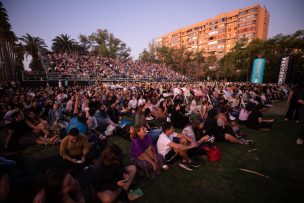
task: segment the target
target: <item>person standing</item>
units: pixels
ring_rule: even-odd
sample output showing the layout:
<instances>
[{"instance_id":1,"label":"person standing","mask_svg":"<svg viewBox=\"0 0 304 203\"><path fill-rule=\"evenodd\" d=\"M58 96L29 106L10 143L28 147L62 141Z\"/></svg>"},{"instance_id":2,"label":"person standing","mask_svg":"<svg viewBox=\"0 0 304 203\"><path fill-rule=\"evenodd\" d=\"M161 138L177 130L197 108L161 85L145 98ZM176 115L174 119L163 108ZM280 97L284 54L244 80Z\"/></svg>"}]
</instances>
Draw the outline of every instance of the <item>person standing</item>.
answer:
<instances>
[{"instance_id":1,"label":"person standing","mask_svg":"<svg viewBox=\"0 0 304 203\"><path fill-rule=\"evenodd\" d=\"M296 142L296 144L301 145L303 145L304 133L304 88L302 84L301 86L301 90L298 97L297 102L301 105L299 113L300 122L299 123L300 127L299 125L299 136Z\"/></svg>"},{"instance_id":2,"label":"person standing","mask_svg":"<svg viewBox=\"0 0 304 203\"><path fill-rule=\"evenodd\" d=\"M286 114L284 118L285 121L292 120L294 117L296 121L298 124L299 122L299 116L301 105L297 100L300 95L301 91L301 85L299 85L294 88L294 89L290 91L287 102L288 102L289 106Z\"/></svg>"}]
</instances>

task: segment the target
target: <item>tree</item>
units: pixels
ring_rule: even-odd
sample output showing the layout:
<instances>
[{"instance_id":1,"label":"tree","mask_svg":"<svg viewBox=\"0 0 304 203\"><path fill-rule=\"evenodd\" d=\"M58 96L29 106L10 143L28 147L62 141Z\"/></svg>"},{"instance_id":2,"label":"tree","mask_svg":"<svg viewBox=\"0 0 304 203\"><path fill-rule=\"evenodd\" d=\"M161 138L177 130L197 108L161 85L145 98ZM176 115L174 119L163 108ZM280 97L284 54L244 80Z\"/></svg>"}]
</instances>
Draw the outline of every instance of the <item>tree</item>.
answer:
<instances>
[{"instance_id":1,"label":"tree","mask_svg":"<svg viewBox=\"0 0 304 203\"><path fill-rule=\"evenodd\" d=\"M174 70L181 73L192 77L201 78L205 75L205 68L204 70L205 59L202 51L196 52L188 50L184 47L178 48L172 48L164 46L160 47L156 47L155 42L153 41L149 43L148 48L143 50L143 51L139 56L139 60L144 62L163 63L170 67Z\"/></svg>"},{"instance_id":2,"label":"tree","mask_svg":"<svg viewBox=\"0 0 304 203\"><path fill-rule=\"evenodd\" d=\"M74 51L76 51L77 44L74 39L72 39L66 34L60 34L60 35L55 37L52 41L52 47L51 47L53 52L63 52L70 53Z\"/></svg>"},{"instance_id":3,"label":"tree","mask_svg":"<svg viewBox=\"0 0 304 203\"><path fill-rule=\"evenodd\" d=\"M143 50L143 52L139 54L139 60L143 62L147 62L156 63L159 61L156 58L156 53L157 47L156 49L155 41L153 40L148 44L148 48Z\"/></svg>"},{"instance_id":4,"label":"tree","mask_svg":"<svg viewBox=\"0 0 304 203\"><path fill-rule=\"evenodd\" d=\"M303 79L299 79L304 76L304 52L303 54L304 46L304 30L300 30L290 35L285 35L279 34L267 40L261 40L257 39L250 41L243 39L237 42L233 49L221 59L220 67L219 71L220 71L221 76L227 75L231 76L235 79L246 81L248 81L250 77L252 63L255 58L262 57L266 59L266 66L264 76L264 82L277 82L278 77L280 69L281 58L284 56L291 56L292 63L290 69L292 70L291 75L291 82L299 82ZM238 72L239 70L239 74L233 74Z\"/></svg>"},{"instance_id":5,"label":"tree","mask_svg":"<svg viewBox=\"0 0 304 203\"><path fill-rule=\"evenodd\" d=\"M16 57L16 44L17 38L14 33L11 29L11 24L10 26L8 15L6 10L3 6L1 2L0 3L0 66L1 78L0 80L7 80L16 79L16 64L17 66Z\"/></svg>"},{"instance_id":6,"label":"tree","mask_svg":"<svg viewBox=\"0 0 304 203\"><path fill-rule=\"evenodd\" d=\"M80 41L80 45L85 48L90 52L96 54L97 54L103 57L108 57L116 59L120 59L125 60L130 58L130 53L131 49L121 40L117 38L111 33L107 32L109 31L105 29L99 29L88 36L84 35L79 35Z\"/></svg>"},{"instance_id":7,"label":"tree","mask_svg":"<svg viewBox=\"0 0 304 203\"><path fill-rule=\"evenodd\" d=\"M29 65L32 71L37 71L43 69L40 58L42 52L47 51L46 48L47 47L45 44L44 40L38 37L34 37L32 36L27 33L26 35L21 37L20 40L20 41L24 43L23 46L23 48L26 54L28 54L32 56L32 60L30 64Z\"/></svg>"}]
</instances>

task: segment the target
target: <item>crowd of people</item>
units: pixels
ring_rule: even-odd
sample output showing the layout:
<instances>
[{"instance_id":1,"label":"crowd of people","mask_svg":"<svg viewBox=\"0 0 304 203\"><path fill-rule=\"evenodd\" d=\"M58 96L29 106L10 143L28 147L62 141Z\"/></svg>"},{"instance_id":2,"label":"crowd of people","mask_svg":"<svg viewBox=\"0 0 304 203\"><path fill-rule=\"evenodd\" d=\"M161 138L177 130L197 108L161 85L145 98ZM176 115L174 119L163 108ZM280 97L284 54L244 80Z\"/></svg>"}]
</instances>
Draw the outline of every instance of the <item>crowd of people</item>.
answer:
<instances>
[{"instance_id":1,"label":"crowd of people","mask_svg":"<svg viewBox=\"0 0 304 203\"><path fill-rule=\"evenodd\" d=\"M50 66L49 71L58 73L63 76L70 75L76 75L79 77L100 79L114 77L114 76L121 77L128 77L134 79L151 79L156 80L169 79L173 81L184 81L188 80L188 78L172 70L164 64L148 63L144 63L139 61L127 60L122 60L109 58L105 58L97 56L91 55L81 55L69 53L59 54L54 53L47 56L50 62Z\"/></svg>"},{"instance_id":2,"label":"crowd of people","mask_svg":"<svg viewBox=\"0 0 304 203\"><path fill-rule=\"evenodd\" d=\"M134 83L99 83L89 86L31 88L14 85L3 85L0 92L1 104L0 114L8 133L5 138L4 151L17 150L36 145L49 146L57 144L61 146L58 151L63 163L60 169L51 169L46 171L44 184L37 193L33 202L85 202L87 197L83 193L82 183L73 176L80 171L90 170L93 192L92 199L102 202L112 202L118 199L126 202L131 195L130 190L137 173L152 179L157 177L164 170L168 170L173 162L178 162L178 166L187 171L192 171L199 167L201 158L209 156L204 146L212 147L214 143L221 142L250 145L253 141L249 139L239 125L243 125L252 129L269 131L272 127L273 119L265 119L262 114L267 108L271 108L275 102L287 98L291 89L286 85L273 84L269 85L256 85L245 83L222 83L212 82L208 83L144 82ZM70 55L51 55L56 71L67 73L79 65L79 71L90 73L96 71L96 74L107 74L112 71L123 72L126 64L122 65L116 61L88 56L74 57ZM123 165L123 154L120 146L107 144L113 135L118 135L130 141L130 166ZM125 62L130 65L129 71L142 75L142 71L150 71L157 68L144 64L142 69L132 71L132 67L139 65L132 62ZM1 181L9 181L6 177L11 175L9 171L2 167L0 173ZM303 117L304 101L303 93L297 93L296 101L300 104ZM8 187L5 193L0 193L0 199L5 197L9 191ZM5 157L1 157L4 161L0 163L12 163ZM156 76L166 73L155 71ZM303 128L299 139L303 139ZM105 64L100 67L98 63ZM85 62L81 61L85 57Z\"/></svg>"}]
</instances>

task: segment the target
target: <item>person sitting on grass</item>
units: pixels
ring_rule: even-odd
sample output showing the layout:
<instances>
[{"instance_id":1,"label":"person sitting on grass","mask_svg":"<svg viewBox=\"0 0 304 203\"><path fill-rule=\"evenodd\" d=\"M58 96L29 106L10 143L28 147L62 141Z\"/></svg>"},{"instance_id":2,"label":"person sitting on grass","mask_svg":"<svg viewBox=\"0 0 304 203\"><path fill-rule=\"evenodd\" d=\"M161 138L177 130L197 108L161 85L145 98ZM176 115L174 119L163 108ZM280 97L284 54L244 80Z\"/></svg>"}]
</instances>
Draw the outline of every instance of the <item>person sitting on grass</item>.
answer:
<instances>
[{"instance_id":1,"label":"person sitting on grass","mask_svg":"<svg viewBox=\"0 0 304 203\"><path fill-rule=\"evenodd\" d=\"M215 142L229 142L239 144L249 144L249 142L242 140L237 139L236 137L231 134L227 133L223 128L223 127L218 126L217 119L217 111L216 109L212 109L208 111L208 113L207 118L204 124L204 127L206 131L206 134L210 136L214 136L215 138Z\"/></svg>"},{"instance_id":2,"label":"person sitting on grass","mask_svg":"<svg viewBox=\"0 0 304 203\"><path fill-rule=\"evenodd\" d=\"M149 135L147 135L147 128L144 126L135 127L131 126L130 129L130 136L132 141L131 150L131 162L144 172L147 177L152 178L153 178L161 172L161 168L163 167L164 160L163 156L157 153L155 148L154 147L151 139Z\"/></svg>"},{"instance_id":3,"label":"person sitting on grass","mask_svg":"<svg viewBox=\"0 0 304 203\"><path fill-rule=\"evenodd\" d=\"M43 119L35 114L33 110L30 110L27 114L25 121L30 128L31 128L33 133L42 133L46 136L48 136L48 130L49 126L46 120Z\"/></svg>"},{"instance_id":4,"label":"person sitting on grass","mask_svg":"<svg viewBox=\"0 0 304 203\"><path fill-rule=\"evenodd\" d=\"M8 174L4 169L4 167L3 169L1 165L0 172L0 202L5 202L5 201L9 194L10 190L10 180Z\"/></svg>"},{"instance_id":5,"label":"person sitting on grass","mask_svg":"<svg viewBox=\"0 0 304 203\"><path fill-rule=\"evenodd\" d=\"M72 128L69 132L67 136L61 141L60 148L60 154L64 161L65 168L68 169L74 169L78 168L78 166L82 165L86 160L86 155L88 154L89 150L89 145L88 140L86 136L79 135L79 130L76 128Z\"/></svg>"},{"instance_id":6,"label":"person sitting on grass","mask_svg":"<svg viewBox=\"0 0 304 203\"><path fill-rule=\"evenodd\" d=\"M45 179L45 184L43 188L37 193L32 203L85 203L85 200L83 195L81 192L81 188L79 182L70 174L60 169L52 169L47 172Z\"/></svg>"},{"instance_id":7,"label":"person sitting on grass","mask_svg":"<svg viewBox=\"0 0 304 203\"><path fill-rule=\"evenodd\" d=\"M162 126L163 133L162 134L161 133L157 142L157 147L158 153L160 153L164 158L166 163L171 162L178 156L178 155L182 157L182 161L179 164L179 166L189 171L193 171L193 167L199 167L200 165L189 158L188 154L188 150L197 146L197 143L194 142L188 137L183 134L179 133L175 133L172 124L168 122L165 122ZM187 143L192 143L188 146ZM177 140L178 137L179 141L175 141Z\"/></svg>"},{"instance_id":8,"label":"person sitting on grass","mask_svg":"<svg viewBox=\"0 0 304 203\"><path fill-rule=\"evenodd\" d=\"M86 135L88 130L87 126L86 125L86 120L85 113L83 112L79 112L78 108L79 104L79 94L77 93L75 97L76 99L75 101L73 115L68 124L66 128L66 132L68 132L73 128L77 128L81 134Z\"/></svg>"},{"instance_id":9,"label":"person sitting on grass","mask_svg":"<svg viewBox=\"0 0 304 203\"><path fill-rule=\"evenodd\" d=\"M155 119L161 122L164 121L168 114L167 102L165 101L161 101L158 107L154 113L154 115Z\"/></svg>"},{"instance_id":10,"label":"person sitting on grass","mask_svg":"<svg viewBox=\"0 0 304 203\"><path fill-rule=\"evenodd\" d=\"M251 113L251 105L250 103L246 105L246 107L241 109L239 116L239 123L242 124L246 124L247 121L249 116Z\"/></svg>"},{"instance_id":11,"label":"person sitting on grass","mask_svg":"<svg viewBox=\"0 0 304 203\"><path fill-rule=\"evenodd\" d=\"M57 126L57 122L62 119L64 119L63 111L62 110L59 103L55 102L52 109L48 112L48 118L49 124L52 128L53 127Z\"/></svg>"},{"instance_id":12,"label":"person sitting on grass","mask_svg":"<svg viewBox=\"0 0 304 203\"><path fill-rule=\"evenodd\" d=\"M97 197L100 202L107 203L113 202L119 199L126 201L128 201L127 195L127 191L128 191L131 185L136 174L136 166L132 165L125 167L123 165L123 154L120 148L116 145L108 145L104 150L101 155L100 159L97 163L94 170L93 175L93 186L97 193Z\"/></svg>"},{"instance_id":13,"label":"person sitting on grass","mask_svg":"<svg viewBox=\"0 0 304 203\"><path fill-rule=\"evenodd\" d=\"M242 131L241 131L239 126L235 120L231 120L231 115L230 117L228 111L229 111L228 107L224 106L220 108L220 112L217 116L217 125L222 128L224 132L232 135L238 139L245 137L245 133Z\"/></svg>"},{"instance_id":14,"label":"person sitting on grass","mask_svg":"<svg viewBox=\"0 0 304 203\"><path fill-rule=\"evenodd\" d=\"M264 111L264 107L261 105L257 105L256 107L251 110L252 111L248 118L246 122L246 127L250 128L251 129L259 130L264 131L270 131L272 127L272 123L274 122L274 119L263 119L262 115L262 111Z\"/></svg>"},{"instance_id":15,"label":"person sitting on grass","mask_svg":"<svg viewBox=\"0 0 304 203\"><path fill-rule=\"evenodd\" d=\"M26 134L31 132L32 130L27 124L25 120L24 121L24 116L19 112L21 111L16 111L18 112L14 112L11 116L13 120L12 122L7 125L8 133L4 147L4 149L8 149L10 147L16 147L17 144L15 143L18 143L18 139L22 137Z\"/></svg>"},{"instance_id":16,"label":"person sitting on grass","mask_svg":"<svg viewBox=\"0 0 304 203\"><path fill-rule=\"evenodd\" d=\"M47 135L49 136L40 136L36 139L35 143L39 145L46 145L44 146L50 145L54 145L60 143L60 139L59 135L56 134L56 131L52 131Z\"/></svg>"},{"instance_id":17,"label":"person sitting on grass","mask_svg":"<svg viewBox=\"0 0 304 203\"><path fill-rule=\"evenodd\" d=\"M196 143L200 144L207 142L211 142L214 141L214 137L209 137L211 136L206 135L206 133L204 133L203 124L203 119L199 118L195 118L197 119L193 119L183 130L182 133L186 135L191 138L193 142L198 142Z\"/></svg>"}]
</instances>

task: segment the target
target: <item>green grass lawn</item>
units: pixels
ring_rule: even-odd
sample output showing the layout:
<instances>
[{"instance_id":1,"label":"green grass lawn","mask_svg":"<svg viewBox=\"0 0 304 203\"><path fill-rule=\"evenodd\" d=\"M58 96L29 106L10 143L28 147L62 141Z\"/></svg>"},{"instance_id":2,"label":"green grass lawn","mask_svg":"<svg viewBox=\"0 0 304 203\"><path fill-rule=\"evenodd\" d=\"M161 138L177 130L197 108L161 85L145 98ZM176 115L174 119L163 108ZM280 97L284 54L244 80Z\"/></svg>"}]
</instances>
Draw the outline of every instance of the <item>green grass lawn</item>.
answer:
<instances>
[{"instance_id":1,"label":"green grass lawn","mask_svg":"<svg viewBox=\"0 0 304 203\"><path fill-rule=\"evenodd\" d=\"M254 144L248 145L240 145L224 143L217 143L222 152L222 157L220 161L214 162L204 161L202 166L192 172L185 171L176 165L170 166L170 171L165 171L153 181L141 176L136 178L136 182L143 191L145 195L136 201L137 202L223 202L304 202L304 146L299 147L295 143L298 132L298 126L294 121L284 122L282 114L285 114L286 104L279 103L265 115L268 117L272 117L276 120L271 132L262 132L244 129L250 139L254 140ZM44 157L54 156L58 151L58 145L44 150L36 151L33 149L22 152L24 166L27 171L35 174L37 169L37 161ZM129 157L130 143L122 138L114 136L110 142L119 145L123 150L126 156L126 163L128 163ZM243 168L255 171L270 177L269 179L253 174L240 171L239 168ZM252 149L256 149L255 151L247 152Z\"/></svg>"},{"instance_id":2,"label":"green grass lawn","mask_svg":"<svg viewBox=\"0 0 304 203\"><path fill-rule=\"evenodd\" d=\"M185 171L176 165L172 166L170 170L164 172L154 180L149 180L144 177L138 177L138 183L143 190L145 195L137 202L304 202L304 197L303 193L304 185L304 148L295 145L295 140L297 133L297 126L295 123L282 121L282 117L275 116L276 121L271 132L259 132L246 129L249 138L254 139L254 144L250 145L241 145L222 143L217 144L220 148L222 152L222 159L217 162L204 161L203 165L199 168L192 172ZM127 154L130 144L126 141L119 138L114 138L112 142L121 146ZM252 174L240 171L239 168L243 168L259 172L270 177L268 179ZM252 149L258 149L255 151L247 152Z\"/></svg>"}]
</instances>

